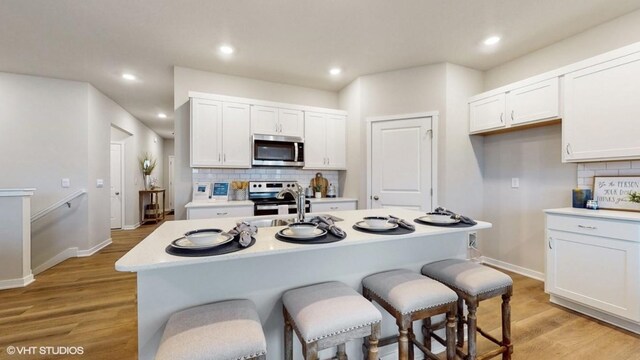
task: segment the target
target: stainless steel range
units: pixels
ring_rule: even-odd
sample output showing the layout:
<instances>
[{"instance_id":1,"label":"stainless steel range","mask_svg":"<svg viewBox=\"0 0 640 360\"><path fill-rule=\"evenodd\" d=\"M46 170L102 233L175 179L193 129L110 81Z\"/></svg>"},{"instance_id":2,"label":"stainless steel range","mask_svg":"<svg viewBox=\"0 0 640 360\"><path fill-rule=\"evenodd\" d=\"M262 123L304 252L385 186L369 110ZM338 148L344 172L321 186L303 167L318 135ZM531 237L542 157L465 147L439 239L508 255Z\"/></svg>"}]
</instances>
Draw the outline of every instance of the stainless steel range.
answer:
<instances>
[{"instance_id":1,"label":"stainless steel range","mask_svg":"<svg viewBox=\"0 0 640 360\"><path fill-rule=\"evenodd\" d=\"M281 190L289 188L295 191L296 187L296 182L273 182L269 181L261 182L255 182L251 181L249 184L249 200L254 201L254 215L273 215L278 214L278 205L287 205L289 214L296 214L296 204L295 200L291 194L287 193L283 199L277 199L276 196ZM310 203L307 199L305 202L305 212L310 212Z\"/></svg>"}]
</instances>

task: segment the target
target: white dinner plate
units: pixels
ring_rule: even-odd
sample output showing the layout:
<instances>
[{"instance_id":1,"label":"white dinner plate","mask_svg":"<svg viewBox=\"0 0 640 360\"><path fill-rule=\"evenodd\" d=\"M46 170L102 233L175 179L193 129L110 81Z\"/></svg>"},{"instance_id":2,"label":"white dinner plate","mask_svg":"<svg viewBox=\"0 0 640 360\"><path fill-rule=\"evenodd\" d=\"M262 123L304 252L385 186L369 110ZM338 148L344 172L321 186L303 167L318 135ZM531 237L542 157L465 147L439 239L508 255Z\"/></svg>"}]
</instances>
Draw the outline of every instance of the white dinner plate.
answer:
<instances>
[{"instance_id":1,"label":"white dinner plate","mask_svg":"<svg viewBox=\"0 0 640 360\"><path fill-rule=\"evenodd\" d=\"M369 225L364 221L360 221L355 223L355 226L361 229L372 231L386 231L396 229L399 225L394 223L389 222L384 225L385 226L378 227L374 227Z\"/></svg>"},{"instance_id":2,"label":"white dinner plate","mask_svg":"<svg viewBox=\"0 0 640 360\"><path fill-rule=\"evenodd\" d=\"M308 240L317 238L327 234L327 230L317 228L313 231L312 235L295 235L291 229L287 227L288 228L283 229L278 232L278 235L287 238L299 240Z\"/></svg>"},{"instance_id":3,"label":"white dinner plate","mask_svg":"<svg viewBox=\"0 0 640 360\"><path fill-rule=\"evenodd\" d=\"M234 236L230 234L226 233L220 233L220 236L217 237L213 243L209 244L197 245L188 240L186 237L184 237L174 240L170 245L175 248L181 249L198 250L208 249L223 245L233 240Z\"/></svg>"},{"instance_id":4,"label":"white dinner plate","mask_svg":"<svg viewBox=\"0 0 640 360\"><path fill-rule=\"evenodd\" d=\"M436 215L432 214L430 215L426 215L418 218L418 220L428 223L444 225L448 225L455 224L460 222L460 220L452 218L448 215Z\"/></svg>"}]
</instances>

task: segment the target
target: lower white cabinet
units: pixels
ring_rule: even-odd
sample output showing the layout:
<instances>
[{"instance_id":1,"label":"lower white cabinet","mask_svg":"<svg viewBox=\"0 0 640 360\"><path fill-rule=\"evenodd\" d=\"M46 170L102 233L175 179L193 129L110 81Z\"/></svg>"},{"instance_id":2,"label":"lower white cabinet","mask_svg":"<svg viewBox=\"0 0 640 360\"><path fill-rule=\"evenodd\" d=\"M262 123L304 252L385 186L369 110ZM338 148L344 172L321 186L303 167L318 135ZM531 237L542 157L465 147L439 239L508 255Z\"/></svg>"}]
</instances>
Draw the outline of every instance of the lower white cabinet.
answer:
<instances>
[{"instance_id":1,"label":"lower white cabinet","mask_svg":"<svg viewBox=\"0 0 640 360\"><path fill-rule=\"evenodd\" d=\"M191 207L187 206L187 220L196 219L206 219L244 216L249 217L253 216L253 205L233 206L217 206L213 205L204 207L206 206Z\"/></svg>"},{"instance_id":2,"label":"lower white cabinet","mask_svg":"<svg viewBox=\"0 0 640 360\"><path fill-rule=\"evenodd\" d=\"M547 210L546 269L545 291L554 296L577 303L582 306L598 310L608 314L640 324L640 222L551 213ZM581 307L574 310L581 311ZM597 317L596 314L588 314Z\"/></svg>"},{"instance_id":3,"label":"lower white cabinet","mask_svg":"<svg viewBox=\"0 0 640 360\"><path fill-rule=\"evenodd\" d=\"M344 200L332 202L331 200L324 200L318 201L311 200L311 211L316 213L321 212L345 211L348 210L357 210L357 200L352 200L344 201Z\"/></svg>"}]
</instances>

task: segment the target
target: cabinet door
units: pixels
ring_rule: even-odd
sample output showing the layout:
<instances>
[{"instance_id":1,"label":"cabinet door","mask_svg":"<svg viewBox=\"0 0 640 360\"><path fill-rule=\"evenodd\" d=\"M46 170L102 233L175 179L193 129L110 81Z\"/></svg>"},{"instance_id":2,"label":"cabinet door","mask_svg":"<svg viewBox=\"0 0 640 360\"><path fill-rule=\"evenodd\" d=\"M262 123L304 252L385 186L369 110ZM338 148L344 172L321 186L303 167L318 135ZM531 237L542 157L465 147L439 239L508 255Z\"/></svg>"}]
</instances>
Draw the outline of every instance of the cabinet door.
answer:
<instances>
[{"instance_id":1,"label":"cabinet door","mask_svg":"<svg viewBox=\"0 0 640 360\"><path fill-rule=\"evenodd\" d=\"M640 91L640 53L636 53L565 75L564 88L564 115L562 123L563 147L563 161L610 160L640 157L639 125L640 113L638 98Z\"/></svg>"},{"instance_id":2,"label":"cabinet door","mask_svg":"<svg viewBox=\"0 0 640 360\"><path fill-rule=\"evenodd\" d=\"M560 231L548 230L547 249L547 266L545 287L548 292L607 312L615 315L635 321L640 321L640 274L638 270L640 266L640 243Z\"/></svg>"},{"instance_id":3,"label":"cabinet door","mask_svg":"<svg viewBox=\"0 0 640 360\"><path fill-rule=\"evenodd\" d=\"M327 167L333 169L346 169L346 117L339 115L328 115L326 123L326 147Z\"/></svg>"},{"instance_id":4,"label":"cabinet door","mask_svg":"<svg viewBox=\"0 0 640 360\"><path fill-rule=\"evenodd\" d=\"M327 158L326 143L327 134L326 129L327 115L318 113L306 112L305 115L305 145L304 149L305 169L323 169L327 167Z\"/></svg>"},{"instance_id":5,"label":"cabinet door","mask_svg":"<svg viewBox=\"0 0 640 360\"><path fill-rule=\"evenodd\" d=\"M552 119L556 119L560 116L559 107L559 78L554 78L510 91L507 95L507 115L510 119L511 126L515 125Z\"/></svg>"},{"instance_id":6,"label":"cabinet door","mask_svg":"<svg viewBox=\"0 0 640 360\"><path fill-rule=\"evenodd\" d=\"M222 103L218 101L191 98L191 127L190 131L191 145L191 167L204 167L221 165L222 161L221 146L220 141L221 137L222 111Z\"/></svg>"},{"instance_id":7,"label":"cabinet door","mask_svg":"<svg viewBox=\"0 0 640 360\"><path fill-rule=\"evenodd\" d=\"M470 123L469 128L471 133L473 133L502 128L506 126L505 117L505 93L475 101L469 104L470 109Z\"/></svg>"},{"instance_id":8,"label":"cabinet door","mask_svg":"<svg viewBox=\"0 0 640 360\"><path fill-rule=\"evenodd\" d=\"M297 110L279 109L279 135L289 136L304 137L304 112Z\"/></svg>"},{"instance_id":9,"label":"cabinet door","mask_svg":"<svg viewBox=\"0 0 640 360\"><path fill-rule=\"evenodd\" d=\"M247 168L251 167L251 151L250 128L250 106L246 104L223 103L222 140L223 166L227 167L242 168Z\"/></svg>"},{"instance_id":10,"label":"cabinet door","mask_svg":"<svg viewBox=\"0 0 640 360\"><path fill-rule=\"evenodd\" d=\"M279 135L278 109L273 107L257 106L251 106L251 134Z\"/></svg>"}]
</instances>

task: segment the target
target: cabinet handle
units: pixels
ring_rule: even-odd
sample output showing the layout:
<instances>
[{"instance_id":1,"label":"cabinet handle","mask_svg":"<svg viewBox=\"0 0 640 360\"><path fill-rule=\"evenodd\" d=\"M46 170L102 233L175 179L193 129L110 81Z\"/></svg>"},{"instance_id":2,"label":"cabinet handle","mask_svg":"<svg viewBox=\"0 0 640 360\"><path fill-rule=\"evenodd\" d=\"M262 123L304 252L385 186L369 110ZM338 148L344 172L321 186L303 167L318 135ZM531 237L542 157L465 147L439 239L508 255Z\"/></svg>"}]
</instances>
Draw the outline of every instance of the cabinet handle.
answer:
<instances>
[{"instance_id":1,"label":"cabinet handle","mask_svg":"<svg viewBox=\"0 0 640 360\"><path fill-rule=\"evenodd\" d=\"M331 210L335 210L339 209L339 207L330 207Z\"/></svg>"},{"instance_id":2,"label":"cabinet handle","mask_svg":"<svg viewBox=\"0 0 640 360\"><path fill-rule=\"evenodd\" d=\"M597 227L593 226L581 225L580 223L578 226L579 228L593 230L597 230Z\"/></svg>"},{"instance_id":3,"label":"cabinet handle","mask_svg":"<svg viewBox=\"0 0 640 360\"><path fill-rule=\"evenodd\" d=\"M501 113L500 115L500 119L501 123L504 123L504 113Z\"/></svg>"},{"instance_id":4,"label":"cabinet handle","mask_svg":"<svg viewBox=\"0 0 640 360\"><path fill-rule=\"evenodd\" d=\"M514 110L512 110L511 115L511 120L514 120Z\"/></svg>"},{"instance_id":5,"label":"cabinet handle","mask_svg":"<svg viewBox=\"0 0 640 360\"><path fill-rule=\"evenodd\" d=\"M552 245L551 243L552 239L550 236L548 243L548 245L549 249L553 249Z\"/></svg>"},{"instance_id":6,"label":"cabinet handle","mask_svg":"<svg viewBox=\"0 0 640 360\"><path fill-rule=\"evenodd\" d=\"M228 214L228 212L220 212L216 214L219 216L223 216Z\"/></svg>"},{"instance_id":7,"label":"cabinet handle","mask_svg":"<svg viewBox=\"0 0 640 360\"><path fill-rule=\"evenodd\" d=\"M566 147L566 151L567 155L570 155L571 153L571 147L570 143L567 143Z\"/></svg>"},{"instance_id":8,"label":"cabinet handle","mask_svg":"<svg viewBox=\"0 0 640 360\"><path fill-rule=\"evenodd\" d=\"M223 162L226 162L226 154L227 153L223 154Z\"/></svg>"},{"instance_id":9,"label":"cabinet handle","mask_svg":"<svg viewBox=\"0 0 640 360\"><path fill-rule=\"evenodd\" d=\"M221 159L221 155L219 152L218 160L220 163Z\"/></svg>"},{"instance_id":10,"label":"cabinet handle","mask_svg":"<svg viewBox=\"0 0 640 360\"><path fill-rule=\"evenodd\" d=\"M330 165L330 158L327 158L327 165Z\"/></svg>"}]
</instances>

